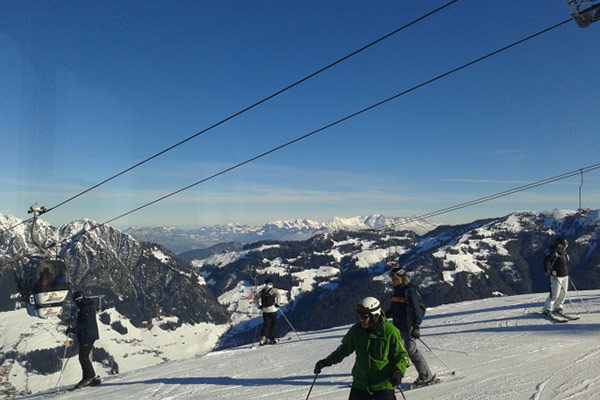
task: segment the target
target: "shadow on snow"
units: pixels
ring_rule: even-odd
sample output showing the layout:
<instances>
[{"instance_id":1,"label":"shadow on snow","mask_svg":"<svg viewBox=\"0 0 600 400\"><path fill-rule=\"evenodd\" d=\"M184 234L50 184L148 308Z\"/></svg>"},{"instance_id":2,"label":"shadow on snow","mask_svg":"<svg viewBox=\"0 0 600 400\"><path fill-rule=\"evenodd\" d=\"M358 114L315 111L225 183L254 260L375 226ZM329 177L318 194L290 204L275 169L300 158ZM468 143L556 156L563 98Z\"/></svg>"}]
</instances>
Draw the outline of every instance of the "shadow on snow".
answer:
<instances>
[{"instance_id":1,"label":"shadow on snow","mask_svg":"<svg viewBox=\"0 0 600 400\"><path fill-rule=\"evenodd\" d=\"M295 376L276 378L234 378L226 376L216 377L196 377L174 378L160 378L137 381L119 382L104 382L102 386L127 386L135 384L156 384L179 385L210 385L251 386L291 385L304 386L311 385L315 377L314 375L306 375L304 376ZM351 374L325 374L319 375L320 379L316 379L315 386L328 386L339 385L345 382L337 381L326 381L327 378L333 378L337 377L350 378Z\"/></svg>"}]
</instances>

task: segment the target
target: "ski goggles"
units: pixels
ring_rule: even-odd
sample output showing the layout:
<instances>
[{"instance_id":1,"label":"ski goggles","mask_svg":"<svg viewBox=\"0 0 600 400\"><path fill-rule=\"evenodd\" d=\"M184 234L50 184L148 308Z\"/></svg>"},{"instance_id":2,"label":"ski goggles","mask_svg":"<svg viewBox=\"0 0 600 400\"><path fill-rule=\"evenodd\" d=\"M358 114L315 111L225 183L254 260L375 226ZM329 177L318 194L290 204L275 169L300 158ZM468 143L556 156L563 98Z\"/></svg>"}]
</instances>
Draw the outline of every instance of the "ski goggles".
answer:
<instances>
[{"instance_id":1,"label":"ski goggles","mask_svg":"<svg viewBox=\"0 0 600 400\"><path fill-rule=\"evenodd\" d=\"M363 321L368 319L369 317L370 319L370 314L358 314L360 320Z\"/></svg>"},{"instance_id":2,"label":"ski goggles","mask_svg":"<svg viewBox=\"0 0 600 400\"><path fill-rule=\"evenodd\" d=\"M360 305L356 305L354 308L354 311L361 316L364 315L368 316L375 310L371 310L364 307Z\"/></svg>"}]
</instances>

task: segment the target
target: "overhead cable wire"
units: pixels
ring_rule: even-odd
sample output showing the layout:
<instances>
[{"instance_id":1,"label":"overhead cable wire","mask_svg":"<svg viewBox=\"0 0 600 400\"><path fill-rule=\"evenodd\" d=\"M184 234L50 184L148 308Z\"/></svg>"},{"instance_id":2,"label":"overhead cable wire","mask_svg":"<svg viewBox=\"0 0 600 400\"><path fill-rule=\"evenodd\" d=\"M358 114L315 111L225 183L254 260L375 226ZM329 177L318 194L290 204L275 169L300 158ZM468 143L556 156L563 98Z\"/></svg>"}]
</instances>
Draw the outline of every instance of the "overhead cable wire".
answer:
<instances>
[{"instance_id":1,"label":"overhead cable wire","mask_svg":"<svg viewBox=\"0 0 600 400\"><path fill-rule=\"evenodd\" d=\"M136 168L201 135L239 116L310 79L344 61L373 46L438 12L460 0L453 0L445 4L404 25L389 33L356 50L318 70L264 98L216 123L181 141L163 150L96 184L77 194L70 197L54 206L47 209L46 212L53 210L99 187ZM30 218L3 230L0 234L4 233L30 221L33 218Z\"/></svg>"},{"instance_id":2,"label":"overhead cable wire","mask_svg":"<svg viewBox=\"0 0 600 400\"><path fill-rule=\"evenodd\" d=\"M600 163L596 163L579 169L533 182L501 192L489 195L456 205L441 209L417 216L404 219L403 221L386 226L374 229L375 231L391 229L396 227L455 211L482 203L494 200L521 192L569 178L570 177L600 169ZM108 224L120 218L135 212L151 204L161 201L161 198L123 214L110 220L92 226L88 229L84 229L76 234L58 243L58 244L67 242L77 236L81 236L100 227ZM186 189L185 188L178 191L178 193Z\"/></svg>"},{"instance_id":3,"label":"overhead cable wire","mask_svg":"<svg viewBox=\"0 0 600 400\"><path fill-rule=\"evenodd\" d=\"M400 97L455 73L459 71L489 58L561 26L571 21L571 18L547 28L510 44L464 64L451 70L410 88L390 97L372 105L362 109L338 120L313 131L257 155L245 161L236 164L210 176L170 193L97 225L98 226L110 223L178 194L243 166L268 155L314 135L380 106Z\"/></svg>"},{"instance_id":4,"label":"overhead cable wire","mask_svg":"<svg viewBox=\"0 0 600 400\"><path fill-rule=\"evenodd\" d=\"M389 38L411 26L433 15L460 0L452 0L445 4L400 27L339 59L295 82L277 91L266 97L210 126L183 140L170 146L143 160L120 172L71 197L52 207L48 208L47 212L51 211L93 190L134 169L158 157L227 122L243 114L314 77L358 54L371 47Z\"/></svg>"},{"instance_id":5,"label":"overhead cable wire","mask_svg":"<svg viewBox=\"0 0 600 400\"><path fill-rule=\"evenodd\" d=\"M556 28L572 20L568 19L529 36L492 52L435 77L413 87L372 105L362 109L338 120L294 139L227 168L221 171L168 194L104 222L105 225L154 204L220 176L266 156L310 137L316 134L369 111L400 97L459 71L518 45Z\"/></svg>"},{"instance_id":6,"label":"overhead cable wire","mask_svg":"<svg viewBox=\"0 0 600 400\"><path fill-rule=\"evenodd\" d=\"M438 210L421 215L407 218L402 221L383 227L374 230L384 230L388 229L433 217L452 212L464 208L476 205L481 203L490 201L544 185L552 183L587 172L600 169L600 163L592 165L552 177L547 178L540 180L521 186L501 192L489 195L463 203Z\"/></svg>"}]
</instances>

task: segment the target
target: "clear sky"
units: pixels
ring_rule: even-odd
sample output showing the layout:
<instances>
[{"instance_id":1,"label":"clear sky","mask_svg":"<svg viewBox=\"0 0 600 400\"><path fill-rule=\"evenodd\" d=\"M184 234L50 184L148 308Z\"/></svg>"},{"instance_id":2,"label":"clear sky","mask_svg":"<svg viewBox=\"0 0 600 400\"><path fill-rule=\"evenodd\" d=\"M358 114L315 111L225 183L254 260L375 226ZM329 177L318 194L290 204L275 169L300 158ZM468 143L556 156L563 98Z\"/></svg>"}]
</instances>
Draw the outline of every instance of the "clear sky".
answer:
<instances>
[{"instance_id":1,"label":"clear sky","mask_svg":"<svg viewBox=\"0 0 600 400\"><path fill-rule=\"evenodd\" d=\"M0 213L28 218L27 209L34 201L49 208L148 157L204 129L448 2L443 1L59 1L3 0L0 15ZM583 30L572 22L251 163L114 222L113 226L152 225L191 226L224 223L261 224L279 219L306 218L318 220L376 213L399 216L419 215L600 162L599 22ZM105 221L221 171L569 18L569 8L564 0L494 1L462 0L281 95L43 216L56 226L80 218ZM579 176L567 180L431 219L435 223L458 223L522 210L577 209ZM600 169L585 175L583 207L600 208Z\"/></svg>"}]
</instances>

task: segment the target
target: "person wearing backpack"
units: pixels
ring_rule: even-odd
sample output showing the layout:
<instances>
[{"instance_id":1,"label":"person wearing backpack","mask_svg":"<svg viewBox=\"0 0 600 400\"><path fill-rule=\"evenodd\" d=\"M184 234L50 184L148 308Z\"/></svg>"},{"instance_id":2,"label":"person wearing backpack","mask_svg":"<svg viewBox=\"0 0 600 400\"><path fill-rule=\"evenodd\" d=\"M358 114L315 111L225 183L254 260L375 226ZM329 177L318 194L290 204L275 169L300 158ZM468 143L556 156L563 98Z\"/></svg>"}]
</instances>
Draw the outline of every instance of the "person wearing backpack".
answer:
<instances>
[{"instance_id":1,"label":"person wearing backpack","mask_svg":"<svg viewBox=\"0 0 600 400\"><path fill-rule=\"evenodd\" d=\"M395 267L389 274L392 280L393 290L390 307L386 314L387 318L393 318L393 324L401 333L406 350L411 361L414 365L418 373L418 378L412 383L413 387L425 386L435 383L436 379L436 375L432 373L424 357L417 348L416 340L420 338L420 326L424 316L425 308L422 304L419 292L415 286L410 283L410 280L405 270L399 267Z\"/></svg>"},{"instance_id":2,"label":"person wearing backpack","mask_svg":"<svg viewBox=\"0 0 600 400\"><path fill-rule=\"evenodd\" d=\"M563 313L563 304L567 295L569 281L568 274L568 267L569 257L567 253L568 243L566 239L559 237L551 247L549 254L544 258L544 266L546 275L550 277L550 293L544 305L544 313L550 316L554 313Z\"/></svg>"},{"instance_id":3,"label":"person wearing backpack","mask_svg":"<svg viewBox=\"0 0 600 400\"><path fill-rule=\"evenodd\" d=\"M277 344L278 341L275 336L277 325L277 312L280 305L280 295L277 289L273 285L272 279L268 278L265 281L265 286L256 297L256 301L258 308L262 310L263 324L261 337L259 345L272 344Z\"/></svg>"}]
</instances>

